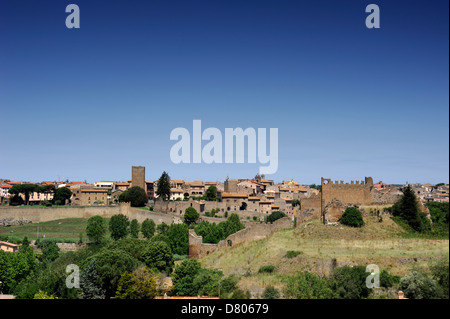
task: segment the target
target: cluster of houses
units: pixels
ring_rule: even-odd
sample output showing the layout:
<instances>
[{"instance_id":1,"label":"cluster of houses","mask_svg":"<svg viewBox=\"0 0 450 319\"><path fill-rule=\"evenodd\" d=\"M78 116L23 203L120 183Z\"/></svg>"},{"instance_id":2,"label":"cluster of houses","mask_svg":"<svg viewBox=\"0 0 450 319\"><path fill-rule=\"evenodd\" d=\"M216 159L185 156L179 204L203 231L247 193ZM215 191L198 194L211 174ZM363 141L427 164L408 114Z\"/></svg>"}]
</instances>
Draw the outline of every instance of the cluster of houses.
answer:
<instances>
[{"instance_id":1,"label":"cluster of houses","mask_svg":"<svg viewBox=\"0 0 450 319\"><path fill-rule=\"evenodd\" d=\"M197 206L201 212L213 208L223 211L243 211L269 214L274 211L282 211L290 215L295 215L295 211L299 209L296 204L302 199L315 197L319 196L319 190L305 185L301 185L297 182L292 180L279 183L266 179L264 175L257 174L254 178L234 179L227 178L224 182L206 182L197 180L190 182L182 180L171 180L171 187L169 200L164 205L157 207L164 212L171 212L184 211L182 207L188 204ZM71 205L89 206L94 205L112 205L118 203L120 194L138 183L131 180L126 181L101 181L91 184L79 181L51 182L43 182L38 184L42 186L53 184L56 188L67 187L73 192L70 201ZM449 202L449 185L413 184L412 186L418 197L424 204L431 201L444 202ZM157 194L157 182L143 179L139 186L144 188L150 201L154 202L156 206L160 201ZM6 203L10 195L7 191L16 184L24 183L0 178L0 203ZM379 182L372 184L379 194L383 193L397 195L401 194L402 187L400 187ZM30 205L40 204L45 201L52 201L53 192L40 193L36 192L30 195ZM204 200L205 193L210 186L216 186L218 199L211 204ZM179 202L189 202L184 204Z\"/></svg>"},{"instance_id":2,"label":"cluster of houses","mask_svg":"<svg viewBox=\"0 0 450 319\"><path fill-rule=\"evenodd\" d=\"M275 210L279 210L292 214L294 209L292 201L320 193L317 189L302 185L292 180L276 184L272 180L268 180L258 174L253 179L227 179L223 182L215 182L171 180L171 187L167 210L171 211L172 202L196 201L201 203L205 202L202 198L209 187L213 186L217 188L218 200L214 201L214 206L224 211L248 211L264 213L268 214ZM53 184L56 188L67 187L73 192L70 201L71 205L89 206L94 205L109 205L118 203L120 194L134 185L133 180L126 181L101 181L91 184L79 181L51 182L34 183L43 186ZM10 196L8 191L13 185L23 183L4 179L0 179L0 195L3 204L7 201ZM53 192L42 193L36 192L31 194L29 200L31 205L37 205L47 201L52 201ZM150 201L158 201L157 188L157 182L145 180L144 187Z\"/></svg>"},{"instance_id":3,"label":"cluster of houses","mask_svg":"<svg viewBox=\"0 0 450 319\"><path fill-rule=\"evenodd\" d=\"M214 209L224 212L231 212L235 211L246 212L269 214L275 211L281 211L292 215L296 209L295 204L295 200L313 195L317 195L319 191L308 186L301 185L294 181L284 181L281 183L275 184L273 180L267 180L264 175L257 175L251 179L232 179L228 178L223 182L205 182L201 181L187 182L180 180L172 180L170 202L163 202L155 198L155 210L169 213L174 212L182 214L187 206L191 206L197 209L200 213ZM217 189L217 200L211 201L207 201L202 197L210 186L215 186Z\"/></svg>"},{"instance_id":4,"label":"cluster of houses","mask_svg":"<svg viewBox=\"0 0 450 319\"><path fill-rule=\"evenodd\" d=\"M434 185L430 184L412 184L411 186L415 192L417 196L424 204L428 202L449 202L449 185L447 184Z\"/></svg>"}]
</instances>

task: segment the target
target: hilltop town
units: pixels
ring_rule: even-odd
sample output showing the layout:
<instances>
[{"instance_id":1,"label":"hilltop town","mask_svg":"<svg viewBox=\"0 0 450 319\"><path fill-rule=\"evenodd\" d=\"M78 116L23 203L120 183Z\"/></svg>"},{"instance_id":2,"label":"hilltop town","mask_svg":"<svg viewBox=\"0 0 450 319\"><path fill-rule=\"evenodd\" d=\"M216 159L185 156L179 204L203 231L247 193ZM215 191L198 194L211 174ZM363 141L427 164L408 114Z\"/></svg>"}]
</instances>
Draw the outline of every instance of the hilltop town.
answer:
<instances>
[{"instance_id":1,"label":"hilltop town","mask_svg":"<svg viewBox=\"0 0 450 319\"><path fill-rule=\"evenodd\" d=\"M268 275L269 286L260 274L276 272L288 279L296 278L299 269L306 269L300 276L315 276L307 280L326 280L327 298L367 298L369 291L352 296L350 286L346 296L333 284L340 271L364 272L366 264L376 264L393 272L390 283L383 289L384 297L396 298L401 275L409 282L408 272L403 265L417 262L424 266L438 258L448 268L448 218L449 184L424 184L390 185L380 181L375 183L372 177L354 181L334 180L322 177L318 185L305 185L293 180L276 182L258 174L252 178L227 178L222 182L172 180L165 171L159 180L150 181L145 178L145 166L132 166L131 179L126 181L99 181L91 184L80 181L36 182L0 180L1 199L0 212L0 254L14 254L20 259L35 254L43 265L58 259L62 252L79 251L79 256L98 258L114 258L103 262L114 264L117 258L134 258L135 266L144 263L147 268L132 266L128 271L141 278L143 272L159 285L150 296L137 295L137 298L192 298L196 293L208 297L233 298L269 298L271 292L289 298L309 298L309 291L304 295L290 289L285 280L280 282L276 276ZM220 292L220 285L207 292L202 288L195 288L178 275L188 264L200 272L194 276L207 272L210 280L233 281L232 290ZM0 279L9 281L7 291L26 299L30 295L39 298L41 291L36 288L23 288L32 278L10 279L8 273L0 273ZM395 208L409 192L416 203L416 216L402 216L405 207ZM101 294L101 298L122 298L119 278L128 272L117 273L114 287ZM87 298L88 291L82 289L77 292L60 292L49 289L46 293L66 298ZM102 225L101 239L96 240L88 228L94 220ZM353 225L342 220L352 211L356 211L361 224ZM113 219L123 219L124 234L114 235ZM148 256L166 250L166 260L157 264ZM126 195L136 189L144 199L137 202ZM413 236L431 236L434 240L425 244ZM345 280L355 280L361 276L355 273ZM437 289L433 296L442 296L442 291ZM80 232L79 240L75 240L75 229ZM151 235L145 228L153 223ZM415 227L416 217L421 221L419 227ZM96 247L99 243L102 247L99 253ZM4 265L14 266L3 259ZM406 294L411 297L413 293L407 290ZM150 269L157 274L147 273Z\"/></svg>"},{"instance_id":2,"label":"hilltop town","mask_svg":"<svg viewBox=\"0 0 450 319\"><path fill-rule=\"evenodd\" d=\"M320 185L305 185L293 180L284 181L276 183L262 175L257 174L254 178L228 178L223 182L214 182L197 180L189 181L170 179L170 196L163 202L158 194L157 181L150 181L145 178L145 167L139 166L132 166L132 179L125 181L98 181L91 184L80 181L64 181L52 182L48 181L38 182L14 181L7 179L0 179L0 204L6 205L10 204L12 195L8 192L14 185L23 184L34 184L40 187L41 191L37 190L29 194L29 205L48 205L53 199L55 193L45 188L52 185L55 189L62 188L68 188L71 192L70 198L59 205L82 206L108 206L117 205L121 194L133 186L138 186L144 189L149 200L147 206L152 206L154 211L165 213L176 213L183 214L188 206L195 207L199 213L209 212L213 209L222 212L238 212L242 217L253 216L262 217L276 211L282 211L292 219L296 218L300 221L322 217L325 221L334 222L346 206L354 205L373 206L392 205L400 196L405 185L392 185L386 184L381 181L374 183L372 178L368 177L360 181L333 181L327 178L322 178ZM415 193L419 200L421 207L428 202L449 202L449 185L443 184L434 185L430 184L412 184ZM211 185L217 189L217 198L209 201L205 196L206 192ZM19 196L25 201L25 195L21 192Z\"/></svg>"}]
</instances>

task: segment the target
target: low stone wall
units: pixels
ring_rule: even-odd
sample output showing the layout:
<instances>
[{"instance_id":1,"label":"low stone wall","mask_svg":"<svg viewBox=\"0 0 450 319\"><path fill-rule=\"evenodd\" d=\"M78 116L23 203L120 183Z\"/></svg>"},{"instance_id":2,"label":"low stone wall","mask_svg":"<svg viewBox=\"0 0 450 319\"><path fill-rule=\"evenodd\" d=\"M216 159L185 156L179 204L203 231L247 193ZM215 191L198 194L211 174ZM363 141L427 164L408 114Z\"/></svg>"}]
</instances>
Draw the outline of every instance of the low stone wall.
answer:
<instances>
[{"instance_id":1,"label":"low stone wall","mask_svg":"<svg viewBox=\"0 0 450 319\"><path fill-rule=\"evenodd\" d=\"M105 218L109 218L117 214L122 214L126 216L131 220L136 219L141 223L147 218L151 219L157 224L164 222L167 224L182 222L182 219L170 214L159 213L130 207L130 205L126 203L122 203L117 206L88 206L82 207L78 206L56 207L34 207L30 206L10 207L0 207L0 220L8 220L12 219L19 220L25 220L33 222L44 222L54 220L70 218L87 218L98 215Z\"/></svg>"},{"instance_id":2,"label":"low stone wall","mask_svg":"<svg viewBox=\"0 0 450 319\"><path fill-rule=\"evenodd\" d=\"M199 258L207 255L221 248L229 246L234 246L242 243L248 241L263 239L280 229L292 228L293 224L290 218L285 217L275 221L274 223L270 224L261 223L248 225L247 227L229 236L224 240L221 241L217 244L210 244L202 243L202 236L198 236L193 229L189 229L189 258Z\"/></svg>"}]
</instances>

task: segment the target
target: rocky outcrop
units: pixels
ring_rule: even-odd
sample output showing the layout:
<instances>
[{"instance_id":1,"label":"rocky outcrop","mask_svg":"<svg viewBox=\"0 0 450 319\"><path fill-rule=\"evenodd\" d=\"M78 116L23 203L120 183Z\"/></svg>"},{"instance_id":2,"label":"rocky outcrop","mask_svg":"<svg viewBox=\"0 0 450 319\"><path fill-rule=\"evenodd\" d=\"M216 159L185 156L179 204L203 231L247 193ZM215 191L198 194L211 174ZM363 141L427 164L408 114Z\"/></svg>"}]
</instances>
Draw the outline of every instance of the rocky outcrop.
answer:
<instances>
[{"instance_id":1,"label":"rocky outcrop","mask_svg":"<svg viewBox=\"0 0 450 319\"><path fill-rule=\"evenodd\" d=\"M0 226L8 227L11 226L23 225L29 223L31 223L31 220L25 219L21 219L9 218L7 219L0 219Z\"/></svg>"}]
</instances>

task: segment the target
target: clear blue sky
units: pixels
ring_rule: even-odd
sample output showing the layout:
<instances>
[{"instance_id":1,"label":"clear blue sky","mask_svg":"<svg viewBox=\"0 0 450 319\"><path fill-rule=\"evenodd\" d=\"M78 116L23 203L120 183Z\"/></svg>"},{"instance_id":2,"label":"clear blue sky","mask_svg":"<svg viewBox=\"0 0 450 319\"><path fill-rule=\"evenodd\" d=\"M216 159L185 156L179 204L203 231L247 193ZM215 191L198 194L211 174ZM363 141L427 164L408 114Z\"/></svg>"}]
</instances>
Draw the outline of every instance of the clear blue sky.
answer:
<instances>
[{"instance_id":1,"label":"clear blue sky","mask_svg":"<svg viewBox=\"0 0 450 319\"><path fill-rule=\"evenodd\" d=\"M0 0L0 178L35 181L63 179L96 181L130 179L132 165L146 165L146 179L156 180L165 169L173 179L222 181L226 178L255 177L260 164L173 164L168 154L174 142L169 140L170 131L178 126L192 130L192 120L201 118L203 127L217 127L223 131L227 127L279 128L279 167L277 173L266 177L279 181L293 179L305 184L320 183L321 176L339 180L362 180L366 176L389 183L422 182L449 182L449 1L353 1L216 0L88 1L80 0L62 1ZM81 12L81 29L67 29L65 7L71 3L79 4ZM371 3L379 4L381 12L381 29L367 29L365 7Z\"/></svg>"}]
</instances>

